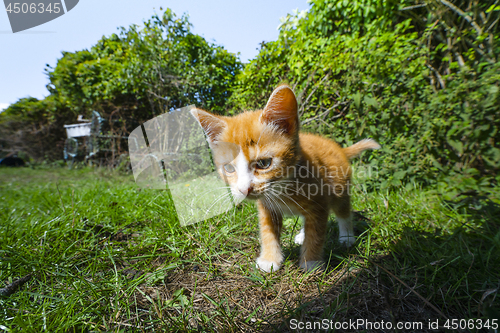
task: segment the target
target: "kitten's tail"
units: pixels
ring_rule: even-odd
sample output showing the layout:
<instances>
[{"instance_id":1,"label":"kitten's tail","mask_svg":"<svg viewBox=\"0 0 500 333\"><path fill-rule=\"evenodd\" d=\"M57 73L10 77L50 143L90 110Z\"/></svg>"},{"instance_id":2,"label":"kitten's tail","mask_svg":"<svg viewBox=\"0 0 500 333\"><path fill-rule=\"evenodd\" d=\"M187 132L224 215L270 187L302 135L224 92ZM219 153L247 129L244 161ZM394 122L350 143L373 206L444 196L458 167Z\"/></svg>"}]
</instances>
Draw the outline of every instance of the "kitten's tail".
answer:
<instances>
[{"instance_id":1,"label":"kitten's tail","mask_svg":"<svg viewBox=\"0 0 500 333\"><path fill-rule=\"evenodd\" d=\"M364 139L360 141L349 147L343 148L343 150L348 159L350 160L358 156L364 151L368 149L378 149L382 147L374 140L372 139Z\"/></svg>"}]
</instances>

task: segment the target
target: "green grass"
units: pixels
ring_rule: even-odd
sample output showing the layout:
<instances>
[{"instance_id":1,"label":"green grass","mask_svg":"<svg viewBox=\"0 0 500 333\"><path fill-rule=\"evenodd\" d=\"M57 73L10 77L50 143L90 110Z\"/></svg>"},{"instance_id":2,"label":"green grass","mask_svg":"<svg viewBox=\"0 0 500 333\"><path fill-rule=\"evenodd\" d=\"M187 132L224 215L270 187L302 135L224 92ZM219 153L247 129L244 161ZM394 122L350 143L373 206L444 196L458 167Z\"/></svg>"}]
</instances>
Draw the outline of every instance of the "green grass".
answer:
<instances>
[{"instance_id":1,"label":"green grass","mask_svg":"<svg viewBox=\"0 0 500 333\"><path fill-rule=\"evenodd\" d=\"M287 219L282 242L287 260L277 273L265 274L255 269L254 262L259 250L257 216L254 204L246 203L218 217L186 227L180 226L167 191L137 189L132 176L104 170L22 169L0 169L0 288L29 274L33 277L14 294L0 298L0 331L25 332L213 331L222 332L257 331L289 331L291 319L314 321L329 319L340 322L351 319L392 322L422 321L425 329L429 320L439 319L442 326L449 319L493 319L499 317L500 257L500 229L498 197L486 198L467 197L459 202L445 203L435 194L415 189L389 193L366 193L357 189L353 201L359 238L355 246L348 251L335 242L337 230L333 222L325 252L328 265L326 271L307 274L297 268L299 249L292 240L299 227L294 219Z\"/></svg>"}]
</instances>

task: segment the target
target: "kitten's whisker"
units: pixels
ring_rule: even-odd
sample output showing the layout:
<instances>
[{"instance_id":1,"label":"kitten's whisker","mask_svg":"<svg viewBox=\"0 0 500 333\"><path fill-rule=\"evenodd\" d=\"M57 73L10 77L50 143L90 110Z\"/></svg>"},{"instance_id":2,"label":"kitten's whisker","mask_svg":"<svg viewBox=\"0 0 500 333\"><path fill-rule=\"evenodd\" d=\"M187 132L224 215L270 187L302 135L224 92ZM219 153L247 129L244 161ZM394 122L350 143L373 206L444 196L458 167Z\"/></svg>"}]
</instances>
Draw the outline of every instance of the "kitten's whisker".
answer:
<instances>
[{"instance_id":1,"label":"kitten's whisker","mask_svg":"<svg viewBox=\"0 0 500 333\"><path fill-rule=\"evenodd\" d=\"M204 195L217 190L218 189L222 189L226 188L229 189L229 186L222 186L224 187L219 187L211 190L200 193L194 195L194 198ZM184 197L181 195L176 195L175 191L171 194L174 196L180 199L183 203L187 205L192 209L194 209L193 206L194 205L189 204L186 200L182 199Z\"/></svg>"},{"instance_id":2,"label":"kitten's whisker","mask_svg":"<svg viewBox=\"0 0 500 333\"><path fill-rule=\"evenodd\" d=\"M214 201L214 202L206 211L205 216L207 216L214 205L218 202L222 200L228 196L232 194L229 192L227 193L226 193L222 195Z\"/></svg>"},{"instance_id":3,"label":"kitten's whisker","mask_svg":"<svg viewBox=\"0 0 500 333\"><path fill-rule=\"evenodd\" d=\"M304 167L308 174L309 174L315 179L319 178L315 176L314 175L311 171Z\"/></svg>"},{"instance_id":4,"label":"kitten's whisker","mask_svg":"<svg viewBox=\"0 0 500 333\"><path fill-rule=\"evenodd\" d=\"M282 195L286 197L292 201L299 207L304 211L306 211L300 204L288 195L286 193L282 193L275 191L277 190L271 189L270 189L274 195L280 199L290 210L291 212L291 210L285 202L278 196L281 195ZM293 213L292 214L293 216Z\"/></svg>"},{"instance_id":5,"label":"kitten's whisker","mask_svg":"<svg viewBox=\"0 0 500 333\"><path fill-rule=\"evenodd\" d=\"M280 194L279 192L275 192L271 189L269 190L272 191L268 194L272 197L274 197L282 201L284 206L289 210L291 215L295 215L294 214L292 210L289 206L278 194ZM303 209L302 206L301 208Z\"/></svg>"},{"instance_id":6,"label":"kitten's whisker","mask_svg":"<svg viewBox=\"0 0 500 333\"><path fill-rule=\"evenodd\" d=\"M230 195L230 193L227 193L220 195L212 204L206 211L208 215L208 212L210 212L211 208L214 206L220 201L224 199Z\"/></svg>"},{"instance_id":7,"label":"kitten's whisker","mask_svg":"<svg viewBox=\"0 0 500 333\"><path fill-rule=\"evenodd\" d=\"M279 208L277 207L275 207L275 205L266 194L262 194L264 195L263 199L265 200L266 204L267 207L272 214L274 214L274 211Z\"/></svg>"},{"instance_id":8,"label":"kitten's whisker","mask_svg":"<svg viewBox=\"0 0 500 333\"><path fill-rule=\"evenodd\" d=\"M315 200L310 197L300 193L297 191L293 189L292 189L296 195L301 196L307 199L308 200L319 204L319 206L324 207L319 202ZM277 193L280 194L286 197L290 200L291 200L297 205L305 211L306 211L303 207L298 204L291 196L285 193L279 192ZM328 209L324 209L324 208L322 209L328 212ZM291 188L287 188L288 191ZM276 191L275 189L272 190Z\"/></svg>"},{"instance_id":9,"label":"kitten's whisker","mask_svg":"<svg viewBox=\"0 0 500 333\"><path fill-rule=\"evenodd\" d=\"M316 183L312 183L300 181L297 179L293 180L287 179L281 179L279 180L273 181L272 184L282 184L280 183L289 184L296 184L313 185L317 185ZM318 182L319 184L319 181Z\"/></svg>"},{"instance_id":10,"label":"kitten's whisker","mask_svg":"<svg viewBox=\"0 0 500 333\"><path fill-rule=\"evenodd\" d=\"M282 215L284 215L284 213L278 202L276 200L275 201L273 197L266 193L263 194L268 197L268 198L274 202L274 205L273 205L275 209L279 210Z\"/></svg>"},{"instance_id":11,"label":"kitten's whisker","mask_svg":"<svg viewBox=\"0 0 500 333\"><path fill-rule=\"evenodd\" d=\"M271 193L266 193L266 195L275 203L275 207L278 211L279 209L280 214L283 216L285 215L285 211L284 213L283 209L279 203L273 197ZM286 207L290 210L291 214L293 214L289 207L288 206Z\"/></svg>"},{"instance_id":12,"label":"kitten's whisker","mask_svg":"<svg viewBox=\"0 0 500 333\"><path fill-rule=\"evenodd\" d=\"M283 212L278 204L276 207L271 201L272 198L271 198L266 195L264 195L265 202L267 203L269 211L273 217L274 216L277 220L281 217L284 216ZM276 209L280 211L281 212L277 212Z\"/></svg>"}]
</instances>

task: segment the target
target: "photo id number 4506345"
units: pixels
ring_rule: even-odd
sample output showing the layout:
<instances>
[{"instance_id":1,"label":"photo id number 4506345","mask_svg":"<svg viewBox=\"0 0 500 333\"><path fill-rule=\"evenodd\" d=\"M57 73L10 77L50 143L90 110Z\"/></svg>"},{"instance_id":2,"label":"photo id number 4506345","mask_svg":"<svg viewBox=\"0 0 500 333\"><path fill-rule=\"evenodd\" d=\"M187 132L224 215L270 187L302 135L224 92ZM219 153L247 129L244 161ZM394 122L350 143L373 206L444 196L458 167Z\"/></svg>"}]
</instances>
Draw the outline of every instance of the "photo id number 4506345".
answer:
<instances>
[{"instance_id":1,"label":"photo id number 4506345","mask_svg":"<svg viewBox=\"0 0 500 333\"><path fill-rule=\"evenodd\" d=\"M43 3L34 3L22 2L20 3L10 3L6 8L7 13L16 13L14 14L23 13L25 14L30 13L42 13L47 12L56 14L62 11L60 3L49 3L47 6Z\"/></svg>"}]
</instances>

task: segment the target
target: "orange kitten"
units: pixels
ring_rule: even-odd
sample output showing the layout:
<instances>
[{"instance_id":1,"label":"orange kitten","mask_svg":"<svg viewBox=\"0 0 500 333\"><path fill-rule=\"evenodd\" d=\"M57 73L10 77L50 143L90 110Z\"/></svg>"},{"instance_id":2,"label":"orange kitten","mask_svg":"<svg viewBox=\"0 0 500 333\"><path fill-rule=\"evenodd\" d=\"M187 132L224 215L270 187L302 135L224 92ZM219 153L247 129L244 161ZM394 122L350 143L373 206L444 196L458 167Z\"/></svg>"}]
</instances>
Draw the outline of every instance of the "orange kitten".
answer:
<instances>
[{"instance_id":1,"label":"orange kitten","mask_svg":"<svg viewBox=\"0 0 500 333\"><path fill-rule=\"evenodd\" d=\"M321 266L323 246L327 232L327 221L330 210L336 214L339 225L339 241L348 246L352 245L355 241L351 216L351 208L349 192L351 173L349 161L365 150L381 148L378 143L369 139L361 141L347 148L342 148L333 141L313 134L299 133L299 122L295 95L289 86L281 85L275 89L263 110L245 112L233 117L218 116L196 108L192 112L204 129L212 149L217 170L229 186L233 197L237 200L247 199L257 200L259 216L261 243L261 253L257 260L257 267L266 272L279 270L284 258L280 246L280 236L283 215L300 215L304 221L304 227L295 238L295 242L302 245L300 267L309 270Z\"/></svg>"}]
</instances>

